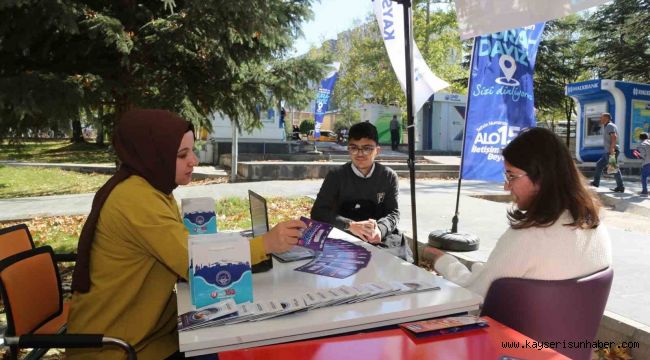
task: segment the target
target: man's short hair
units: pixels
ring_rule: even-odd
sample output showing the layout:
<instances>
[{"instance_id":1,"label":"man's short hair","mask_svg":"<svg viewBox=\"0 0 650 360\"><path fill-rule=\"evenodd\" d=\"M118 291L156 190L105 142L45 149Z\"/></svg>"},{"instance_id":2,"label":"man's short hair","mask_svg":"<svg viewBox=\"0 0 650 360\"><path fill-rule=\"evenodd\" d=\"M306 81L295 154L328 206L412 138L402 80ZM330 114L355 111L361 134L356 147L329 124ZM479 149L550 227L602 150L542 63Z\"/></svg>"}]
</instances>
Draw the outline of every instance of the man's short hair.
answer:
<instances>
[{"instance_id":1,"label":"man's short hair","mask_svg":"<svg viewBox=\"0 0 650 360\"><path fill-rule=\"evenodd\" d=\"M643 132L639 134L639 139L642 140L647 140L648 138L648 133L644 132Z\"/></svg>"},{"instance_id":2,"label":"man's short hair","mask_svg":"<svg viewBox=\"0 0 650 360\"><path fill-rule=\"evenodd\" d=\"M612 117L610 113L606 112L605 112L601 114L601 116L605 116L610 120L612 120Z\"/></svg>"},{"instance_id":3,"label":"man's short hair","mask_svg":"<svg viewBox=\"0 0 650 360\"><path fill-rule=\"evenodd\" d=\"M349 133L349 140L360 140L364 138L367 138L374 141L378 145L378 134L377 130L375 126L369 122L362 122L355 124L350 128Z\"/></svg>"}]
</instances>

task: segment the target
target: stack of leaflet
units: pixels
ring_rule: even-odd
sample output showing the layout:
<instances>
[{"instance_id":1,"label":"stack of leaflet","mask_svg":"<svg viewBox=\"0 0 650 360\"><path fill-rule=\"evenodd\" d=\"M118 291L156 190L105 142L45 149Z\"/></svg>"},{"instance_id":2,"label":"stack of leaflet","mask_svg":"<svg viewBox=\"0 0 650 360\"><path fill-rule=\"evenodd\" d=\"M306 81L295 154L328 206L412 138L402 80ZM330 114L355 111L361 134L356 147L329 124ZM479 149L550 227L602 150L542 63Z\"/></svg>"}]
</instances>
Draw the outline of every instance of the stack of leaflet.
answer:
<instances>
[{"instance_id":1,"label":"stack of leaflet","mask_svg":"<svg viewBox=\"0 0 650 360\"><path fill-rule=\"evenodd\" d=\"M189 241L190 263L192 267L190 273L190 290L193 304L197 307L202 307L232 298L237 304L253 301L252 277L249 240L238 233L221 233L215 234L191 236Z\"/></svg>"},{"instance_id":2,"label":"stack of leaflet","mask_svg":"<svg viewBox=\"0 0 650 360\"><path fill-rule=\"evenodd\" d=\"M297 271L305 272L314 274L342 279L351 276L367 266L371 258L371 253L364 247L339 239L328 238L321 242L322 245L321 252L318 252L312 261L295 269Z\"/></svg>"},{"instance_id":3,"label":"stack of leaflet","mask_svg":"<svg viewBox=\"0 0 650 360\"><path fill-rule=\"evenodd\" d=\"M236 304L253 301L250 249L249 241L237 233L217 233L215 206L215 200L206 196L200 198L190 198L182 200L183 221L190 233L188 240L189 270L189 279L192 304L199 308L225 300L232 299Z\"/></svg>"},{"instance_id":4,"label":"stack of leaflet","mask_svg":"<svg viewBox=\"0 0 650 360\"><path fill-rule=\"evenodd\" d=\"M198 198L188 198L182 199L183 222L191 235L212 234L217 233L217 221L215 209L215 199L208 197L200 197Z\"/></svg>"},{"instance_id":5,"label":"stack of leaflet","mask_svg":"<svg viewBox=\"0 0 650 360\"><path fill-rule=\"evenodd\" d=\"M192 330L209 326L217 326L223 324L228 319L238 316L238 310L234 300L229 299L212 306L203 308L183 314L178 317L178 329L184 331Z\"/></svg>"},{"instance_id":6,"label":"stack of leaflet","mask_svg":"<svg viewBox=\"0 0 650 360\"><path fill-rule=\"evenodd\" d=\"M218 304L219 308L215 311L208 307L179 316L178 331L185 331L202 327L215 326L239 323L249 321L259 321L286 315L293 313L346 304L372 300L384 297L425 291L440 290L433 282L420 280L405 282L375 282L363 284L356 286L342 286L335 288L310 291L295 297L279 300L272 300L238 304L234 312L231 307L224 311L222 303ZM214 315L206 317L196 315L197 312L206 312Z\"/></svg>"}]
</instances>

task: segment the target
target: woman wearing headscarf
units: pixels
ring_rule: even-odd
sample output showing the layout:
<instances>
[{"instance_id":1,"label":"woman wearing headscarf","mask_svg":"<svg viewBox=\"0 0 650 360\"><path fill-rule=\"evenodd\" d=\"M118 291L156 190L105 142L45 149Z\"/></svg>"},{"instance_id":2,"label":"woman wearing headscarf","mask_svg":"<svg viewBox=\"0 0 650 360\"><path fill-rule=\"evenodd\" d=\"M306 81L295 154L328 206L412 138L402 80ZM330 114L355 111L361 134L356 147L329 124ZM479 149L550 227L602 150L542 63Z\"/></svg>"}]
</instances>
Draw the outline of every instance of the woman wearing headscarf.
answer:
<instances>
[{"instance_id":1,"label":"woman wearing headscarf","mask_svg":"<svg viewBox=\"0 0 650 360\"><path fill-rule=\"evenodd\" d=\"M176 186L190 183L193 168L198 162L193 152L194 132L192 125L177 115L164 110L130 110L122 116L114 134L113 144L122 166L95 195L90 213L81 233L72 284L73 293L68 324L69 333L100 333L125 340L135 348L139 359L162 359L178 356L177 310L174 286L178 278L187 279L189 266L187 243L188 233L182 222L177 203L172 193ZM267 253L286 251L296 243L305 223L295 220L278 224L266 234L251 241L251 259L254 264L266 259ZM121 350L108 347L101 349L76 349L67 351L68 358L116 359L125 357Z\"/></svg>"},{"instance_id":2,"label":"woman wearing headscarf","mask_svg":"<svg viewBox=\"0 0 650 360\"><path fill-rule=\"evenodd\" d=\"M552 131L542 128L532 128L522 132L503 149L504 163L504 189L510 192L515 205L508 213L509 227L497 242L486 263L476 263L469 269L454 257L434 248L430 248L425 251L433 256L435 270L446 278L482 296L486 295L492 282L500 278L509 277L544 280L563 280L581 277L595 273L611 266L612 259L610 237L607 229L600 219L600 203L586 187L584 178L579 172L565 144Z\"/></svg>"}]
</instances>

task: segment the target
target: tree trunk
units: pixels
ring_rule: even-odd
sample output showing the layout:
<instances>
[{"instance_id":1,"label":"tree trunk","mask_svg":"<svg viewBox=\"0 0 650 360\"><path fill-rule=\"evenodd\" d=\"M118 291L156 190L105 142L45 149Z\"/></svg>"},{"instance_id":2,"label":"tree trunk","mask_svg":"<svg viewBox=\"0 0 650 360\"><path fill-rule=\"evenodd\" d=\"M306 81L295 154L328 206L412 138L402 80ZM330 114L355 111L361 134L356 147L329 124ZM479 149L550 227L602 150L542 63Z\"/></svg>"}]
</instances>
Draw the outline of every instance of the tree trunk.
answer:
<instances>
[{"instance_id":1,"label":"tree trunk","mask_svg":"<svg viewBox=\"0 0 650 360\"><path fill-rule=\"evenodd\" d=\"M430 33L430 27L429 29L430 21L430 0L427 0L426 5L426 15L425 30L424 49L424 53L426 57L428 54L428 49Z\"/></svg>"},{"instance_id":2,"label":"tree trunk","mask_svg":"<svg viewBox=\"0 0 650 360\"><path fill-rule=\"evenodd\" d=\"M570 99L565 99L564 104L564 109L566 117L567 124L566 143L567 147L571 146L570 145L570 132L571 134L570 123L571 119L574 105L574 103L573 99L569 98Z\"/></svg>"},{"instance_id":3,"label":"tree trunk","mask_svg":"<svg viewBox=\"0 0 650 360\"><path fill-rule=\"evenodd\" d=\"M98 110L98 118L96 122L97 133L96 134L96 144L104 146L104 126L103 121L104 113L104 109L103 105L100 104Z\"/></svg>"},{"instance_id":4,"label":"tree trunk","mask_svg":"<svg viewBox=\"0 0 650 360\"><path fill-rule=\"evenodd\" d=\"M71 142L76 143L82 143L85 141L84 140L82 132L81 121L78 119L72 121L72 137Z\"/></svg>"}]
</instances>

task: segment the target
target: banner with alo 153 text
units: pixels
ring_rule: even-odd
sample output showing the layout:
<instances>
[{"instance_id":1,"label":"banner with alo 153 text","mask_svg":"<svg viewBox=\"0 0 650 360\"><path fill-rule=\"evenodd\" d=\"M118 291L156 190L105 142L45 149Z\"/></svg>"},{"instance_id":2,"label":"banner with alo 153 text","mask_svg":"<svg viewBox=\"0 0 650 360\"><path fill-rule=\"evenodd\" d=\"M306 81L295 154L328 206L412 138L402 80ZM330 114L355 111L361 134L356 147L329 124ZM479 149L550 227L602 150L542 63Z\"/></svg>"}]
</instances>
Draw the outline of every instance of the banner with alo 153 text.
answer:
<instances>
[{"instance_id":1,"label":"banner with alo 153 text","mask_svg":"<svg viewBox=\"0 0 650 360\"><path fill-rule=\"evenodd\" d=\"M462 179L468 179L494 181L503 181L503 160L501 151L521 130L536 126L533 87L533 75L537 50L545 23L538 23L530 26L494 33L475 38L471 67L463 158Z\"/></svg>"},{"instance_id":2,"label":"banner with alo 153 text","mask_svg":"<svg viewBox=\"0 0 650 360\"><path fill-rule=\"evenodd\" d=\"M314 138L320 138L320 130L324 117L324 116L328 109L329 103L338 75L338 71L340 66L340 62L334 62L332 65L333 68L321 82L316 96L314 116L315 116L315 121Z\"/></svg>"},{"instance_id":3,"label":"banner with alo 153 text","mask_svg":"<svg viewBox=\"0 0 650 360\"><path fill-rule=\"evenodd\" d=\"M373 0L374 4L374 11L389 58L403 91L406 92L406 72L405 49L404 18L403 5L391 0ZM413 42L413 62L412 66L414 74L413 92L412 90L414 111L417 112L430 97L434 93L450 86L447 82L434 75L423 58L416 44Z\"/></svg>"}]
</instances>

